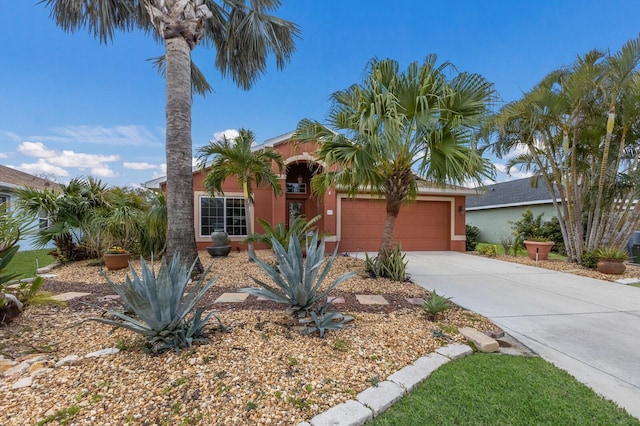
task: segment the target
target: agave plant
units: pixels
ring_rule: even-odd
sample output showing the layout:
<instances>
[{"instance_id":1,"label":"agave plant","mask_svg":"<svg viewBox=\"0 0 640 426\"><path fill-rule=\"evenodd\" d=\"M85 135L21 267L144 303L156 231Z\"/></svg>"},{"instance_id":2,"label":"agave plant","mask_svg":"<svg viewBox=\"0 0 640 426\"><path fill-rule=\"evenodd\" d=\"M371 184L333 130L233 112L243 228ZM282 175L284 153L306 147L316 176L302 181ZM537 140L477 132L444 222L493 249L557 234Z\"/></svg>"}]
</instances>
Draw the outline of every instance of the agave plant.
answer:
<instances>
[{"instance_id":1,"label":"agave plant","mask_svg":"<svg viewBox=\"0 0 640 426\"><path fill-rule=\"evenodd\" d=\"M302 249L298 234L294 232L289 240L288 251L284 248L276 238L272 238L272 247L277 259L277 266L270 265L254 256L253 259L258 265L274 282L275 286L270 285L254 277L250 277L262 288L245 288L240 291L288 305L291 311L303 315L313 310L314 306L326 300L328 294L332 291L341 283L355 275L355 271L347 273L338 278L321 292L320 288L323 282L331 268L337 254L337 246L329 260L324 258L325 250L324 239L318 245L318 234L317 230L306 244L306 262L304 261Z\"/></svg>"},{"instance_id":2,"label":"agave plant","mask_svg":"<svg viewBox=\"0 0 640 426\"><path fill-rule=\"evenodd\" d=\"M148 266L141 256L141 276L130 266L131 278L127 275L125 284L116 284L103 273L110 287L120 296L128 311L132 311L138 319L121 312L108 309L104 310L123 321L100 318L89 318L91 320L118 327L128 329L143 336L152 353L172 348L179 352L181 348L190 347L193 342L206 340L203 336L203 330L209 320L216 315L214 310L203 317L204 308L195 306L214 283L215 279L205 282L205 278L209 270L189 289L189 293L185 295L185 291L195 264L195 260L187 272L186 266L181 264L179 255L174 255L168 264L165 258L162 259L157 276L153 268Z\"/></svg>"}]
</instances>

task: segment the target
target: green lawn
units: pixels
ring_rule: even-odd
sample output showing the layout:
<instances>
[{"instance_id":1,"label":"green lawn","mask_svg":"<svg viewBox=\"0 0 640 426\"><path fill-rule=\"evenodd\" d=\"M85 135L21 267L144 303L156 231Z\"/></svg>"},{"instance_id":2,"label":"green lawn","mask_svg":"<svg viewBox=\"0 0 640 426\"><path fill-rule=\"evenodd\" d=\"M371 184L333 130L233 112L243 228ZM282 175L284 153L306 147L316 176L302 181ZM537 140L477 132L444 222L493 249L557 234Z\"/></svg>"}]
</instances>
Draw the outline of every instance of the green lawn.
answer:
<instances>
[{"instance_id":1,"label":"green lawn","mask_svg":"<svg viewBox=\"0 0 640 426\"><path fill-rule=\"evenodd\" d=\"M36 271L36 260L37 258L39 267L43 267L52 263L56 260L46 253L51 252L51 249L39 249L41 250L20 251L14 256L8 268L12 272L16 272L20 274L20 278L25 278L34 276Z\"/></svg>"},{"instance_id":2,"label":"green lawn","mask_svg":"<svg viewBox=\"0 0 640 426\"><path fill-rule=\"evenodd\" d=\"M504 248L501 244L497 243L478 243L478 246L490 244L496 246L496 250L498 255L505 254ZM558 260L566 260L568 257L561 255L557 253L551 252L548 258ZM526 249L523 248L518 251L518 257L528 257ZM477 246L476 249L477 251Z\"/></svg>"},{"instance_id":3,"label":"green lawn","mask_svg":"<svg viewBox=\"0 0 640 426\"><path fill-rule=\"evenodd\" d=\"M602 398L568 374L540 358L491 354L478 354L446 364L438 369L422 384L411 393L369 424L374 426L391 425L397 426L422 425L596 425L640 425L640 421L612 403Z\"/></svg>"}]
</instances>

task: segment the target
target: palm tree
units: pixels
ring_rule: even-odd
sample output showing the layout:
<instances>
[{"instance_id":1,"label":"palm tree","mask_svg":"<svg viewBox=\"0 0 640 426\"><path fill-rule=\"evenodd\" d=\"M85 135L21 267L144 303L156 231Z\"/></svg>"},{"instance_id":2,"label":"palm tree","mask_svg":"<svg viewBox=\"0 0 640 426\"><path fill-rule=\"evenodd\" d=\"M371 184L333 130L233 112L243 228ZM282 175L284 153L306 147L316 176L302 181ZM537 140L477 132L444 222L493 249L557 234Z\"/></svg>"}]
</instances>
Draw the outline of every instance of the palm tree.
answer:
<instances>
[{"instance_id":1,"label":"palm tree","mask_svg":"<svg viewBox=\"0 0 640 426\"><path fill-rule=\"evenodd\" d=\"M583 253L604 246L624 248L632 233L640 224L640 206L635 201L640 195L638 160L639 145L638 130L640 123L640 38L627 42L620 51L612 55L594 50L579 58L569 67L553 71L520 99L504 106L494 119L495 137L491 146L498 157L508 156L516 148L522 153L507 160L507 167L521 166L526 171L532 171L545 185L551 193L558 192L561 203L553 199L569 260L581 264Z\"/></svg>"},{"instance_id":2,"label":"palm tree","mask_svg":"<svg viewBox=\"0 0 640 426\"><path fill-rule=\"evenodd\" d=\"M447 62L437 65L437 55L428 55L421 66L416 62L409 65L406 71L400 73L398 63L390 59L370 61L368 74L361 84L355 84L330 96L333 102L326 125L307 119L300 122L292 138L297 142L318 141L320 146L315 156L326 165L326 172L312 177L312 191L321 194L334 185L342 188L352 195L364 190L385 197L387 212L377 261L384 261L394 247L393 235L397 218L402 204L416 197L418 190L418 179L423 178L439 184L453 183L460 184L470 179L481 183L482 178L493 176L492 166L475 148L474 132L487 113L494 92L491 84L478 74L459 73L450 80L445 73L453 67Z\"/></svg>"},{"instance_id":3,"label":"palm tree","mask_svg":"<svg viewBox=\"0 0 640 426\"><path fill-rule=\"evenodd\" d=\"M182 261L189 264L197 259L194 224L193 201L191 122L192 86L195 82L196 89L205 90L206 84L200 79L201 75L191 62L191 51L200 43L216 49L215 66L223 76L230 75L234 82L244 89L248 89L266 69L268 56L274 54L278 69L284 67L295 49L293 38L299 35L299 29L292 23L267 14L281 5L279 0L253 0L247 5L244 0L122 0L40 0L49 7L54 21L66 31L75 31L84 28L102 42L109 42L118 30L126 31L138 29L152 34L165 45L164 68L166 80L166 122L167 201L168 217L167 254L171 256L180 251ZM198 260L195 271L203 271Z\"/></svg>"},{"instance_id":4,"label":"palm tree","mask_svg":"<svg viewBox=\"0 0 640 426\"><path fill-rule=\"evenodd\" d=\"M268 147L257 150L252 149L255 139L252 131L240 128L238 137L232 140L224 136L220 139L200 148L198 152L202 167L207 167L208 160L211 156L210 170L203 182L205 187L213 196L217 193L224 195L222 185L230 176L236 176L238 185L242 188L245 208L245 213L247 228L247 235L251 235L255 232L252 214L252 207L254 203L253 191L252 187L254 183L258 186L270 186L277 197L282 191L279 176L282 172L284 167L283 160L279 153ZM255 255L253 240L248 241L249 260ZM274 172L274 164L278 172Z\"/></svg>"}]
</instances>

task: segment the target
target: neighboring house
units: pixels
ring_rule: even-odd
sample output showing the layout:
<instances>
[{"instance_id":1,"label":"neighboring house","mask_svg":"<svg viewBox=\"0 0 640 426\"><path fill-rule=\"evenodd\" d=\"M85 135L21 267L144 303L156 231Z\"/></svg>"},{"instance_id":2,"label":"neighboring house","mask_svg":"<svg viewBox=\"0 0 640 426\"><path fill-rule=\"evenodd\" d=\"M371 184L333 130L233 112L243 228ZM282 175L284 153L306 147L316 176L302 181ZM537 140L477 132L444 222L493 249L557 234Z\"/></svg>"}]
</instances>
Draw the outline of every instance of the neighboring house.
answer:
<instances>
[{"instance_id":1,"label":"neighboring house","mask_svg":"<svg viewBox=\"0 0 640 426\"><path fill-rule=\"evenodd\" d=\"M29 187L41 190L45 188L55 190L59 188L59 185L46 179L40 178L12 168L0 165L0 204L7 203L10 209L14 202L16 189L23 187ZM28 239L23 239L19 241L20 250L29 250L34 248ZM47 218L43 216L37 220L34 224L40 227L46 227L48 223Z\"/></svg>"},{"instance_id":2,"label":"neighboring house","mask_svg":"<svg viewBox=\"0 0 640 426\"><path fill-rule=\"evenodd\" d=\"M480 228L479 241L495 243L500 243L501 239L507 237L513 238L511 222L515 222L522 218L522 214L528 207L536 217L543 213L543 222L549 220L556 215L551 194L542 181L538 182L538 187L533 187L531 178L520 179L486 186L480 193L467 197L466 204L466 223ZM556 193L556 199L560 199Z\"/></svg>"},{"instance_id":3,"label":"neighboring house","mask_svg":"<svg viewBox=\"0 0 640 426\"><path fill-rule=\"evenodd\" d=\"M269 188L254 188L255 205L254 217L263 219L272 224L289 223L299 215L311 218L319 214L323 217L317 224L318 229L327 233L327 248L332 250L337 243L341 252L377 251L380 245L386 212L385 200L363 192L353 199L338 190L333 189L326 192L324 196L314 197L310 190L310 179L315 174L323 172L323 165L318 163L313 156L316 145L307 143L296 146L290 141L291 132L271 139L254 149L271 147L281 154L286 165L286 173L280 176L284 195L277 198ZM404 250L465 251L465 196L475 194L475 190L455 186L437 187L423 183L416 201L402 206L396 225L394 237ZM196 237L198 249L202 250L211 245L210 235L215 229L224 228L235 247L240 246L247 233L244 207L241 188L237 184L235 176L229 178L223 186L224 196L211 197L203 186L204 172L194 168L194 200ZM166 178L145 183L146 187L165 188ZM264 231L256 220L255 229L258 233Z\"/></svg>"}]
</instances>

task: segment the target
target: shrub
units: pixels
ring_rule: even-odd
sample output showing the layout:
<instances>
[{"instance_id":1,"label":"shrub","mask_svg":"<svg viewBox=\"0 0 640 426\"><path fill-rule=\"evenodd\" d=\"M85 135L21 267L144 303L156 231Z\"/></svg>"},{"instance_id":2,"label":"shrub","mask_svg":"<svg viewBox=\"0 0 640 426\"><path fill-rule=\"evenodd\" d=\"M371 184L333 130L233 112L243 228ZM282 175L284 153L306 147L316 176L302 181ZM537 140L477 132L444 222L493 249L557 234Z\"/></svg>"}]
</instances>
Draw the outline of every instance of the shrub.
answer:
<instances>
[{"instance_id":1,"label":"shrub","mask_svg":"<svg viewBox=\"0 0 640 426\"><path fill-rule=\"evenodd\" d=\"M466 247L466 251L475 251L478 241L480 230L478 227L472 225L466 224L466 232L465 230L466 237L466 241L465 245Z\"/></svg>"},{"instance_id":2,"label":"shrub","mask_svg":"<svg viewBox=\"0 0 640 426\"><path fill-rule=\"evenodd\" d=\"M585 251L582 256L582 266L592 269L596 269L597 268L597 264L599 260L598 256L594 250L590 251Z\"/></svg>"},{"instance_id":3,"label":"shrub","mask_svg":"<svg viewBox=\"0 0 640 426\"><path fill-rule=\"evenodd\" d=\"M522 214L521 219L515 222L511 222L514 236L520 241L528 240L532 240L534 241L544 239L545 237L542 231L542 219L543 213L535 217L530 209L526 209Z\"/></svg>"},{"instance_id":4,"label":"shrub","mask_svg":"<svg viewBox=\"0 0 640 426\"><path fill-rule=\"evenodd\" d=\"M331 268L337 254L337 246L329 260L324 258L325 248L324 240L318 241L318 232L316 231L306 245L306 262L304 259L299 237L297 233L293 233L286 251L274 236L272 244L278 262L276 267L253 256L252 260L272 279L276 286L270 285L254 277L251 277L261 288L244 288L240 291L288 305L289 311L299 318L299 323L305 326L304 334L318 332L322 338L326 330L333 330L342 328L354 318L330 310L331 305L328 301L328 294L340 284L355 275L355 271L343 274L322 290L320 288Z\"/></svg>"},{"instance_id":5,"label":"shrub","mask_svg":"<svg viewBox=\"0 0 640 426\"><path fill-rule=\"evenodd\" d=\"M205 278L209 270L205 271L200 280L191 286L187 295L184 294L196 261L188 271L185 265L180 265L180 256L176 253L168 264L164 257L157 273L141 258L141 276L137 274L134 268L130 266L131 277L127 276L124 284L115 283L103 272L108 284L121 298L126 307L134 313L139 320L118 311L102 308L122 321L100 318L92 318L88 319L113 326L127 329L144 336L148 349L155 353L172 348L178 352L181 348L190 347L193 342L204 341L204 328L209 320L216 315L213 311L203 317L204 309L195 305L214 283L215 279L205 283ZM220 329L227 329L220 324Z\"/></svg>"},{"instance_id":6,"label":"shrub","mask_svg":"<svg viewBox=\"0 0 640 426\"><path fill-rule=\"evenodd\" d=\"M365 271L373 278L387 278L399 282L409 281L409 278L406 273L407 260L405 262L405 256L401 251L400 247L396 245L391 253L388 254L384 260L380 260L378 256L370 257L365 252Z\"/></svg>"},{"instance_id":7,"label":"shrub","mask_svg":"<svg viewBox=\"0 0 640 426\"><path fill-rule=\"evenodd\" d=\"M553 241L554 244L551 250L552 251L562 255L566 255L566 249L565 247L559 220L555 215L548 221L543 223L541 227L541 234L543 238L549 241Z\"/></svg>"},{"instance_id":8,"label":"shrub","mask_svg":"<svg viewBox=\"0 0 640 426\"><path fill-rule=\"evenodd\" d=\"M479 254L490 257L494 257L497 256L497 248L495 245L491 244L479 243L476 249L476 250Z\"/></svg>"},{"instance_id":9,"label":"shrub","mask_svg":"<svg viewBox=\"0 0 640 426\"><path fill-rule=\"evenodd\" d=\"M291 236L296 234L301 246L306 243L307 235L311 232L315 231L315 223L320 220L322 216L318 215L308 220L302 215L295 218L293 222L287 228L284 223L279 223L274 227L266 220L258 218L259 222L265 230L265 234L253 234L247 237L244 241L245 243L252 242L261 242L266 244L273 249L273 239L277 240L282 247L288 247Z\"/></svg>"},{"instance_id":10,"label":"shrub","mask_svg":"<svg viewBox=\"0 0 640 426\"><path fill-rule=\"evenodd\" d=\"M447 310L451 307L451 302L450 304L451 297L445 297L437 294L434 288L434 290L430 292L430 297L426 299L423 305L424 310L430 315L434 321L439 314Z\"/></svg>"}]
</instances>

